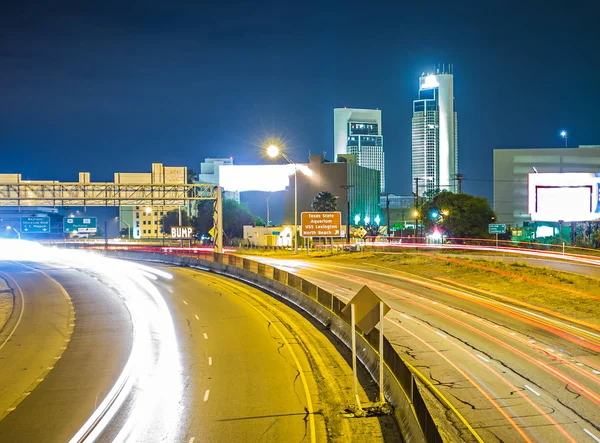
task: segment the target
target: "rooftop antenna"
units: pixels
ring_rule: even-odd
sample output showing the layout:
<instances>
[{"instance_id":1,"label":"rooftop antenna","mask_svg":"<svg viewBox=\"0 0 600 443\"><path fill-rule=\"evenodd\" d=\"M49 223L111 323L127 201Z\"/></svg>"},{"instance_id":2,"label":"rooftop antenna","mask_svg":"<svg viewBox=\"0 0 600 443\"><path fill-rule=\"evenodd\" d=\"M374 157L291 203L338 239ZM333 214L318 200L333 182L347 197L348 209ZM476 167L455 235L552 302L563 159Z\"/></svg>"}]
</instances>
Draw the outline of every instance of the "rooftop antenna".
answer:
<instances>
[{"instance_id":1,"label":"rooftop antenna","mask_svg":"<svg viewBox=\"0 0 600 443\"><path fill-rule=\"evenodd\" d=\"M445 71L445 63L443 63L442 67L443 65L442 71L443 73L447 73Z\"/></svg>"}]
</instances>

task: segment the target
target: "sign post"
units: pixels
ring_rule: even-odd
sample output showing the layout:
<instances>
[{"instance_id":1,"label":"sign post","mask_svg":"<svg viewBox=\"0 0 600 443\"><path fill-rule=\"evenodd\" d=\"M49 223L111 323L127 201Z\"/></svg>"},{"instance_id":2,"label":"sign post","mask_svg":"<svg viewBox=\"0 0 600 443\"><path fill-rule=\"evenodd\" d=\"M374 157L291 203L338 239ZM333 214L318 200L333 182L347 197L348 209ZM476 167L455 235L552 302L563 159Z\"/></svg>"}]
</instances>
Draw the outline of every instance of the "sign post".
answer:
<instances>
[{"instance_id":1,"label":"sign post","mask_svg":"<svg viewBox=\"0 0 600 443\"><path fill-rule=\"evenodd\" d=\"M344 313L350 312L352 343L353 379L354 385L355 415L360 416L364 416L365 412L358 396L358 390L356 366L356 324L365 335L369 333L379 322L379 403L378 407L385 405L383 367L384 365L383 346L384 341L383 330L384 317L391 309L368 287L363 285L363 288L353 297L342 311Z\"/></svg>"},{"instance_id":2,"label":"sign post","mask_svg":"<svg viewBox=\"0 0 600 443\"><path fill-rule=\"evenodd\" d=\"M50 233L50 218L46 216L40 216L38 217L21 217L20 223L21 225L21 232L24 233L36 234L39 233Z\"/></svg>"},{"instance_id":3,"label":"sign post","mask_svg":"<svg viewBox=\"0 0 600 443\"><path fill-rule=\"evenodd\" d=\"M495 234L496 240L496 248L498 248L499 247L498 242L498 235L501 234L505 234L506 232L506 224L489 224L489 231L487 231L491 234Z\"/></svg>"}]
</instances>

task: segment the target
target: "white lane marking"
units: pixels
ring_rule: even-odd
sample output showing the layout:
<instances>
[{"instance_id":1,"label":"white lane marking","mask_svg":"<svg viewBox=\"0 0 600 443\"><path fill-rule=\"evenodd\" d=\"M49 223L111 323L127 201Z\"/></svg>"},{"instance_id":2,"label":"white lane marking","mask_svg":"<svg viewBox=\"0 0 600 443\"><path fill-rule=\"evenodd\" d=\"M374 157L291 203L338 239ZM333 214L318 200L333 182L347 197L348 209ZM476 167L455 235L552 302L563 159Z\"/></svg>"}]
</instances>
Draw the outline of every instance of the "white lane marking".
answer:
<instances>
[{"instance_id":1,"label":"white lane marking","mask_svg":"<svg viewBox=\"0 0 600 443\"><path fill-rule=\"evenodd\" d=\"M554 353L555 351L554 350L550 348L546 348L549 352Z\"/></svg>"},{"instance_id":2,"label":"white lane marking","mask_svg":"<svg viewBox=\"0 0 600 443\"><path fill-rule=\"evenodd\" d=\"M475 355L482 360L487 363L490 363L490 360L489 360L484 357L480 355Z\"/></svg>"},{"instance_id":3,"label":"white lane marking","mask_svg":"<svg viewBox=\"0 0 600 443\"><path fill-rule=\"evenodd\" d=\"M399 314L399 315L404 318L406 319L410 319L410 317L402 313Z\"/></svg>"},{"instance_id":4,"label":"white lane marking","mask_svg":"<svg viewBox=\"0 0 600 443\"><path fill-rule=\"evenodd\" d=\"M439 304L435 301L431 302L435 305Z\"/></svg>"},{"instance_id":5,"label":"white lane marking","mask_svg":"<svg viewBox=\"0 0 600 443\"><path fill-rule=\"evenodd\" d=\"M170 288L168 288L168 290L170 293L174 293L174 291Z\"/></svg>"},{"instance_id":6,"label":"white lane marking","mask_svg":"<svg viewBox=\"0 0 600 443\"><path fill-rule=\"evenodd\" d=\"M195 439L195 437L191 437L188 443L194 443Z\"/></svg>"},{"instance_id":7,"label":"white lane marking","mask_svg":"<svg viewBox=\"0 0 600 443\"><path fill-rule=\"evenodd\" d=\"M600 375L600 371L594 370L591 371L596 375Z\"/></svg>"},{"instance_id":8,"label":"white lane marking","mask_svg":"<svg viewBox=\"0 0 600 443\"><path fill-rule=\"evenodd\" d=\"M527 385L524 385L524 387L533 393L538 396L540 396L540 394L533 389Z\"/></svg>"},{"instance_id":9,"label":"white lane marking","mask_svg":"<svg viewBox=\"0 0 600 443\"><path fill-rule=\"evenodd\" d=\"M206 390L204 394L204 396L203 401L206 402L208 400L209 396L210 390Z\"/></svg>"},{"instance_id":10,"label":"white lane marking","mask_svg":"<svg viewBox=\"0 0 600 443\"><path fill-rule=\"evenodd\" d=\"M210 357L209 356L208 361L209 366L211 366L213 361L212 362L212 357Z\"/></svg>"},{"instance_id":11,"label":"white lane marking","mask_svg":"<svg viewBox=\"0 0 600 443\"><path fill-rule=\"evenodd\" d=\"M436 333L437 334L443 338L447 338L445 335L438 331L435 331Z\"/></svg>"},{"instance_id":12,"label":"white lane marking","mask_svg":"<svg viewBox=\"0 0 600 443\"><path fill-rule=\"evenodd\" d=\"M580 362L576 362L576 365L580 366L584 366L584 364Z\"/></svg>"},{"instance_id":13,"label":"white lane marking","mask_svg":"<svg viewBox=\"0 0 600 443\"><path fill-rule=\"evenodd\" d=\"M208 337L207 333L204 333L203 335L205 339L208 339Z\"/></svg>"},{"instance_id":14,"label":"white lane marking","mask_svg":"<svg viewBox=\"0 0 600 443\"><path fill-rule=\"evenodd\" d=\"M199 320L199 316L196 314L195 316L196 320Z\"/></svg>"},{"instance_id":15,"label":"white lane marking","mask_svg":"<svg viewBox=\"0 0 600 443\"><path fill-rule=\"evenodd\" d=\"M184 299L183 302L185 305L189 305L188 304Z\"/></svg>"},{"instance_id":16,"label":"white lane marking","mask_svg":"<svg viewBox=\"0 0 600 443\"><path fill-rule=\"evenodd\" d=\"M587 434L597 442L600 443L600 438L597 437L587 429L583 428L584 432Z\"/></svg>"}]
</instances>

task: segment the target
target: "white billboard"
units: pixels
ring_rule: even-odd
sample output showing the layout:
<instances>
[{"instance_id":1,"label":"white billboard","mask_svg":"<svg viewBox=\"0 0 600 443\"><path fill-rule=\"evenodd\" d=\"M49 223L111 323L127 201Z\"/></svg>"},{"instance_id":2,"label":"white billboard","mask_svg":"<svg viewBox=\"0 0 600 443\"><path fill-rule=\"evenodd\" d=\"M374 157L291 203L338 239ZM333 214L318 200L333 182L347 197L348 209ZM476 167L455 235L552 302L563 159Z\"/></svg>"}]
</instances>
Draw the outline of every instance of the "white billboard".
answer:
<instances>
[{"instance_id":1,"label":"white billboard","mask_svg":"<svg viewBox=\"0 0 600 443\"><path fill-rule=\"evenodd\" d=\"M599 190L600 174L596 173L530 173L528 179L528 197L529 211L532 221L562 222L600 221Z\"/></svg>"},{"instance_id":2,"label":"white billboard","mask_svg":"<svg viewBox=\"0 0 600 443\"><path fill-rule=\"evenodd\" d=\"M285 190L289 185L289 176L294 174L295 165L290 164L283 165L221 165L219 168L219 185L227 191L235 192L254 191L276 192ZM299 169L306 168L306 166L298 165Z\"/></svg>"}]
</instances>

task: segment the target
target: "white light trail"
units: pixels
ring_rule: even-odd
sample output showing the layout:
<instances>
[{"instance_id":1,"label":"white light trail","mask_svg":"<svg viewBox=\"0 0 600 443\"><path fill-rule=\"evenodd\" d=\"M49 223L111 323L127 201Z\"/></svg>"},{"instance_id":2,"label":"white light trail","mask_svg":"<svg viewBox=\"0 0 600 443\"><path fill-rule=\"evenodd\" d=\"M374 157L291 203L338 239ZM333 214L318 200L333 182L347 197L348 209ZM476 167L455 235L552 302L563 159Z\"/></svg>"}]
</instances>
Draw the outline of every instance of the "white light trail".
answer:
<instances>
[{"instance_id":1,"label":"white light trail","mask_svg":"<svg viewBox=\"0 0 600 443\"><path fill-rule=\"evenodd\" d=\"M133 343L129 358L117 380L107 395L70 442L94 441L108 429L114 416L125 417L120 429L110 429L117 435L113 441L180 441L183 407L180 403L183 391L183 377L178 345L172 319L167 304L154 284L156 280L173 278L169 273L150 267L120 260L107 258L90 252L47 248L35 243L16 240L0 240L0 260L21 260L71 268L94 276L119 293L131 315L133 326ZM118 411L126 400L129 405L127 411Z\"/></svg>"}]
</instances>

